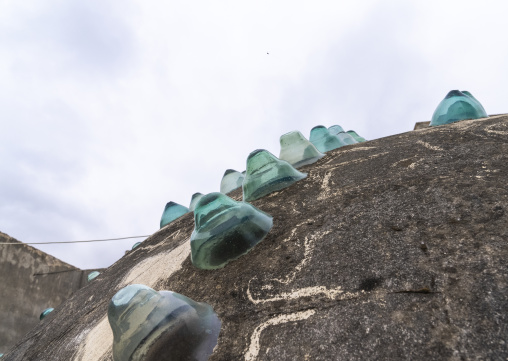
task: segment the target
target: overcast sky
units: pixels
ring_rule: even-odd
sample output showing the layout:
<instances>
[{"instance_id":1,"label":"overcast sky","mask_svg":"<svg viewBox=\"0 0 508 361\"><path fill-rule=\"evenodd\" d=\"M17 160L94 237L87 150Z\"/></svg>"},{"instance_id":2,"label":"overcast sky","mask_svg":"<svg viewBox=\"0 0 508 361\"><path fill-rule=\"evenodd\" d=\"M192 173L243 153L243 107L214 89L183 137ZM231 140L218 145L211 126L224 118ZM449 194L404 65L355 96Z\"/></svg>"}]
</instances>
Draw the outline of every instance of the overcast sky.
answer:
<instances>
[{"instance_id":1,"label":"overcast sky","mask_svg":"<svg viewBox=\"0 0 508 361\"><path fill-rule=\"evenodd\" d=\"M244 170L246 157L253 149L264 148L279 156L279 135L298 129L308 138L312 126L338 124L370 140L411 130L415 122L429 120L435 108L450 89L470 90L491 114L508 112L508 44L506 23L507 1L336 1L201 1L23 0L0 1L0 230L24 242L70 241L150 234L157 231L164 205L170 200L188 206L193 192L217 192L225 169ZM37 247L79 268L107 267L120 258L137 240Z\"/></svg>"}]
</instances>

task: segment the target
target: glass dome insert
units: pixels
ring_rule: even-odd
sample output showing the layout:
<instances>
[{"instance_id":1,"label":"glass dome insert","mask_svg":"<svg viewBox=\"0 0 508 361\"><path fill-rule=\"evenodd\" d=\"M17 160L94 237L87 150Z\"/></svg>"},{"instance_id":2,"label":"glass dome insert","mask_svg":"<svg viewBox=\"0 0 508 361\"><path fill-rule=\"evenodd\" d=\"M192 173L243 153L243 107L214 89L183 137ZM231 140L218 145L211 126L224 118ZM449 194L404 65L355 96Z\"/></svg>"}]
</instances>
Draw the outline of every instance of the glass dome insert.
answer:
<instances>
[{"instance_id":1,"label":"glass dome insert","mask_svg":"<svg viewBox=\"0 0 508 361\"><path fill-rule=\"evenodd\" d=\"M344 130L341 126L337 125L333 125L328 128L328 131L333 135L338 135L336 134L340 133L344 132Z\"/></svg>"},{"instance_id":2,"label":"glass dome insert","mask_svg":"<svg viewBox=\"0 0 508 361\"><path fill-rule=\"evenodd\" d=\"M49 314L54 311L54 308L48 308L44 310L40 315L40 320L42 320Z\"/></svg>"},{"instance_id":3,"label":"glass dome insert","mask_svg":"<svg viewBox=\"0 0 508 361\"><path fill-rule=\"evenodd\" d=\"M279 159L286 161L296 168L306 165L311 164L315 162L324 156L324 154L318 151L316 147L304 137L302 133L298 131L293 131L280 136L280 143L281 147Z\"/></svg>"},{"instance_id":4,"label":"glass dome insert","mask_svg":"<svg viewBox=\"0 0 508 361\"><path fill-rule=\"evenodd\" d=\"M237 171L232 169L227 169L229 170L226 170L221 181L220 188L220 192L226 194L242 186L242 185L245 175Z\"/></svg>"},{"instance_id":5,"label":"glass dome insert","mask_svg":"<svg viewBox=\"0 0 508 361\"><path fill-rule=\"evenodd\" d=\"M247 159L247 164L246 175L243 184L243 201L252 201L262 197L268 194L285 188L306 177L307 175L298 171L286 161L280 160L268 151L264 150L257 150L250 153Z\"/></svg>"},{"instance_id":6,"label":"glass dome insert","mask_svg":"<svg viewBox=\"0 0 508 361\"><path fill-rule=\"evenodd\" d=\"M215 192L204 196L198 203L194 214L195 222L195 228L191 235L191 262L200 269L213 269L222 268L228 263L247 253L266 236L273 224L272 217L248 203L236 201L221 193Z\"/></svg>"},{"instance_id":7,"label":"glass dome insert","mask_svg":"<svg viewBox=\"0 0 508 361\"><path fill-rule=\"evenodd\" d=\"M198 193L194 193L192 196L189 208L189 211L194 211L195 206L199 200L203 195L202 193L196 192Z\"/></svg>"},{"instance_id":8,"label":"glass dome insert","mask_svg":"<svg viewBox=\"0 0 508 361\"><path fill-rule=\"evenodd\" d=\"M357 134L354 130L350 130L346 132L348 134L354 138L356 142L360 143L361 142L365 142L366 140L366 139Z\"/></svg>"},{"instance_id":9,"label":"glass dome insert","mask_svg":"<svg viewBox=\"0 0 508 361\"><path fill-rule=\"evenodd\" d=\"M108 319L113 332L113 360L118 361L128 360L133 361L200 360L207 361L217 343L221 323L211 306L205 303L196 302L189 298L177 293L169 291L162 291L158 292L144 285L135 284L127 286L116 293L110 302L108 309Z\"/></svg>"},{"instance_id":10,"label":"glass dome insert","mask_svg":"<svg viewBox=\"0 0 508 361\"><path fill-rule=\"evenodd\" d=\"M317 126L312 129L310 135L310 142L315 145L320 152L325 153L329 151L346 145L349 145L337 136L330 133L326 127L322 126Z\"/></svg>"},{"instance_id":11,"label":"glass dome insert","mask_svg":"<svg viewBox=\"0 0 508 361\"><path fill-rule=\"evenodd\" d=\"M177 203L171 201L167 203L163 212L160 223L160 228L161 228L189 212L189 209Z\"/></svg>"},{"instance_id":12,"label":"glass dome insert","mask_svg":"<svg viewBox=\"0 0 508 361\"><path fill-rule=\"evenodd\" d=\"M92 271L94 272L90 272L87 277L88 281L89 282L96 278L96 277L100 275L100 272L96 271Z\"/></svg>"},{"instance_id":13,"label":"glass dome insert","mask_svg":"<svg viewBox=\"0 0 508 361\"><path fill-rule=\"evenodd\" d=\"M487 117L487 114L479 102L471 95L469 96L458 90L452 90L447 95L439 104L433 114L430 126L434 126L452 123L460 120L473 119L477 119Z\"/></svg>"}]
</instances>

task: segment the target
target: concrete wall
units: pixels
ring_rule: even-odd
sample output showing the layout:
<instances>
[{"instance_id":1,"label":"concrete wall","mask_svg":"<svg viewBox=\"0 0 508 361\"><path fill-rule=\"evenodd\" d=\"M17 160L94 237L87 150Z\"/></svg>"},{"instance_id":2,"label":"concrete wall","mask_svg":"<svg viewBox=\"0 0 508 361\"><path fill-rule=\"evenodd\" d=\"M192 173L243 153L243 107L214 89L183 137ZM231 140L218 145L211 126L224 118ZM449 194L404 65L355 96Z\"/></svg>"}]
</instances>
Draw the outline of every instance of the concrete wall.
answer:
<instances>
[{"instance_id":1,"label":"concrete wall","mask_svg":"<svg viewBox=\"0 0 508 361\"><path fill-rule=\"evenodd\" d=\"M0 245L0 353L5 353L12 347L29 331L39 323L39 316L44 309L51 307L55 308L76 291L86 284L89 271L81 270L39 250L24 244L5 234L0 232L0 243L19 243L15 245Z\"/></svg>"}]
</instances>

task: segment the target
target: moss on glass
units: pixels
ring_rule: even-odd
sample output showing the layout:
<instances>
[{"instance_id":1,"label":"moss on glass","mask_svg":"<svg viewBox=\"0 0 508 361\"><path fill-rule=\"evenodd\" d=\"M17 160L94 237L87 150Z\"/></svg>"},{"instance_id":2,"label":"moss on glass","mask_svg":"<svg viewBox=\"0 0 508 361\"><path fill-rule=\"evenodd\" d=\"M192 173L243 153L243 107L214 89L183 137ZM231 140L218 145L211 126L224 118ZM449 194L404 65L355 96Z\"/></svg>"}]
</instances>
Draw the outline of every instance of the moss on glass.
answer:
<instances>
[{"instance_id":1,"label":"moss on glass","mask_svg":"<svg viewBox=\"0 0 508 361\"><path fill-rule=\"evenodd\" d=\"M434 112L430 125L430 126L434 126L452 123L460 120L484 118L488 116L479 102L471 95L465 94L458 90L452 90L447 95L440 103Z\"/></svg>"},{"instance_id":2,"label":"moss on glass","mask_svg":"<svg viewBox=\"0 0 508 361\"><path fill-rule=\"evenodd\" d=\"M90 272L87 277L88 281L89 282L96 278L96 277L100 275L100 272L96 271L92 271L94 272Z\"/></svg>"},{"instance_id":3,"label":"moss on glass","mask_svg":"<svg viewBox=\"0 0 508 361\"><path fill-rule=\"evenodd\" d=\"M320 152L325 153L331 150L347 145L349 145L337 136L330 133L326 127L322 126L317 126L311 129L309 141L315 145Z\"/></svg>"},{"instance_id":4,"label":"moss on glass","mask_svg":"<svg viewBox=\"0 0 508 361\"><path fill-rule=\"evenodd\" d=\"M195 228L191 235L191 262L200 269L216 269L221 267L245 254L264 238L273 225L272 217L248 203L236 201L221 193L215 192L204 196L198 203L194 212Z\"/></svg>"},{"instance_id":5,"label":"moss on glass","mask_svg":"<svg viewBox=\"0 0 508 361\"><path fill-rule=\"evenodd\" d=\"M165 291L158 292L144 285L134 284L123 288L113 296L108 308L108 319L113 332L113 360L118 361L128 360L133 361L202 360L207 361L217 343L221 323L211 306L205 303L196 302L189 298L175 292Z\"/></svg>"},{"instance_id":6,"label":"moss on glass","mask_svg":"<svg viewBox=\"0 0 508 361\"><path fill-rule=\"evenodd\" d=\"M190 212L194 211L195 207L195 206L199 200L203 195L202 193L197 192L192 195L190 204L189 209Z\"/></svg>"},{"instance_id":7,"label":"moss on glass","mask_svg":"<svg viewBox=\"0 0 508 361\"><path fill-rule=\"evenodd\" d=\"M232 169L227 169L229 170L226 170L221 181L220 188L220 192L224 194L226 194L242 186L242 185L245 175L237 171Z\"/></svg>"},{"instance_id":8,"label":"moss on glass","mask_svg":"<svg viewBox=\"0 0 508 361\"><path fill-rule=\"evenodd\" d=\"M280 136L280 143L281 147L279 159L286 161L296 168L306 165L311 164L315 162L324 156L324 154L318 151L314 145L304 137L302 133L298 131L293 131Z\"/></svg>"},{"instance_id":9,"label":"moss on glass","mask_svg":"<svg viewBox=\"0 0 508 361\"><path fill-rule=\"evenodd\" d=\"M55 310L53 309L55 308L48 308L44 310L40 315L40 320L42 320L48 315Z\"/></svg>"},{"instance_id":10,"label":"moss on glass","mask_svg":"<svg viewBox=\"0 0 508 361\"><path fill-rule=\"evenodd\" d=\"M243 184L243 201L253 201L275 191L281 190L306 177L306 174L298 171L286 161L280 160L268 151L264 150L257 150L250 153L247 159L246 175Z\"/></svg>"},{"instance_id":11,"label":"moss on glass","mask_svg":"<svg viewBox=\"0 0 508 361\"><path fill-rule=\"evenodd\" d=\"M160 223L160 228L161 228L189 212L188 208L176 203L171 201L167 203L163 212Z\"/></svg>"}]
</instances>

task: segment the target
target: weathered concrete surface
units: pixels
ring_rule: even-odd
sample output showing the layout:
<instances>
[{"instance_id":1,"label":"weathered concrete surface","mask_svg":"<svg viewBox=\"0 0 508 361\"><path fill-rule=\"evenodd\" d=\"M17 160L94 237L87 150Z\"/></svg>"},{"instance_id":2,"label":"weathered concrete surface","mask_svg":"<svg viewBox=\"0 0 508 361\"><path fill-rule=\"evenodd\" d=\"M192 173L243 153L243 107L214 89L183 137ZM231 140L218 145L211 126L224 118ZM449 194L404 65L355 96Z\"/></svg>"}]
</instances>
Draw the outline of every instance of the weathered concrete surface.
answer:
<instances>
[{"instance_id":1,"label":"weathered concrete surface","mask_svg":"<svg viewBox=\"0 0 508 361\"><path fill-rule=\"evenodd\" d=\"M39 323L39 317L44 308L55 307L59 305L87 282L88 271L83 271L39 250L24 244L9 236L0 232L0 243L19 243L15 245L0 245L0 353L5 353L29 331Z\"/></svg>"},{"instance_id":2,"label":"weathered concrete surface","mask_svg":"<svg viewBox=\"0 0 508 361\"><path fill-rule=\"evenodd\" d=\"M424 129L430 126L430 121L422 121L424 122L419 122L415 123L414 130Z\"/></svg>"},{"instance_id":3,"label":"weathered concrete surface","mask_svg":"<svg viewBox=\"0 0 508 361\"><path fill-rule=\"evenodd\" d=\"M274 216L274 227L267 237L247 255L219 270L203 271L193 267L189 258L189 240L193 225L192 214L186 215L156 233L64 303L25 338L8 356L7 360L111 360L112 337L106 314L109 300L120 288L132 283L142 283L158 290L172 290L213 306L223 323L218 345L210 360L504 360L508 358L508 280L508 115L494 118L463 121L448 125L424 129L336 149L313 165L302 168L309 176L288 188L255 201L254 205ZM231 193L238 199L241 189Z\"/></svg>"}]
</instances>

